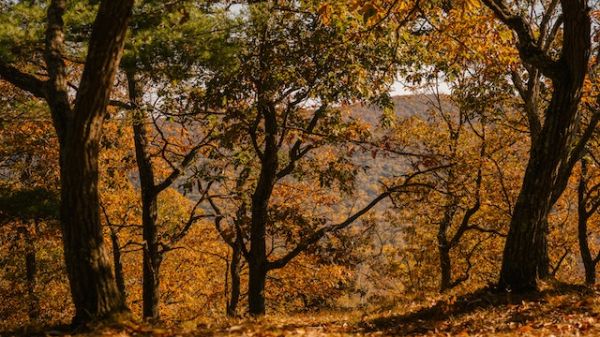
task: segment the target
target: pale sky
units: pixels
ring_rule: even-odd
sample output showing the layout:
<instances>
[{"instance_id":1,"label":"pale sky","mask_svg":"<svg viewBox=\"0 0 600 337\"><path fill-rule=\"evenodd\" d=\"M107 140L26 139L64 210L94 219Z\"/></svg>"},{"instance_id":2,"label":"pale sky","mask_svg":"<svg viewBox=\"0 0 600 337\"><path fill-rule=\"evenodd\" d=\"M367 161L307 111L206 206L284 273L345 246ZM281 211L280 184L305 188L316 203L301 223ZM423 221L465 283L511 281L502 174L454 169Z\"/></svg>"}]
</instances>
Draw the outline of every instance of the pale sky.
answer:
<instances>
[{"instance_id":1,"label":"pale sky","mask_svg":"<svg viewBox=\"0 0 600 337\"><path fill-rule=\"evenodd\" d=\"M421 93L425 93L425 91L424 90L414 91L409 88L407 88L404 84L399 81L396 81L392 87L390 94L393 96L405 95L409 95ZM445 83L441 83L439 89L441 94L450 94L450 90L447 84Z\"/></svg>"}]
</instances>

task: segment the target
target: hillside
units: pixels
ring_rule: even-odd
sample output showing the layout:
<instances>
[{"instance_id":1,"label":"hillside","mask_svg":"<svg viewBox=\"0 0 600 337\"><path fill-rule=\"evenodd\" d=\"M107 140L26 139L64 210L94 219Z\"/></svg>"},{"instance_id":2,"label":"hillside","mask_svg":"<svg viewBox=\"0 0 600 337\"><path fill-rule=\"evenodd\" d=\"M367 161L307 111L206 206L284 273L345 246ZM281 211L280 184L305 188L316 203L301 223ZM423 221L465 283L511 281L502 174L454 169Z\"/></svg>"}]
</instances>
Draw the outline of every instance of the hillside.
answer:
<instances>
[{"instance_id":1,"label":"hillside","mask_svg":"<svg viewBox=\"0 0 600 337\"><path fill-rule=\"evenodd\" d=\"M318 315L312 313L271 316L257 320L249 319L226 320L195 329L171 329L130 322L95 327L92 331L75 332L76 336L86 337L99 336L154 336L169 337L173 336L192 337L201 336L226 337L285 337L289 336L322 337L395 336L456 336L460 337L475 336L594 336L600 334L600 292L588 288L547 283L541 293L526 295L501 295L485 289L457 299L452 297L427 305L387 308L374 308L370 310L346 312L323 312ZM10 335L68 336L74 332L57 327L43 332L29 331L13 331Z\"/></svg>"}]
</instances>

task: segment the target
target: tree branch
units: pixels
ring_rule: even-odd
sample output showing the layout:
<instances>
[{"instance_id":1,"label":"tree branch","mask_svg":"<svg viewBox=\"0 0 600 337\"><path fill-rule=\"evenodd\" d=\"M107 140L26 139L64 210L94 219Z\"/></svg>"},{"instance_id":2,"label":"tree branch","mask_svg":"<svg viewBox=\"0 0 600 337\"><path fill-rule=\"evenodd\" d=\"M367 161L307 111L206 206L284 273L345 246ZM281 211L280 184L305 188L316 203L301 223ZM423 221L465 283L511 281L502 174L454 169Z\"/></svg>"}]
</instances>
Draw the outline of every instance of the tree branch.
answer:
<instances>
[{"instance_id":1,"label":"tree branch","mask_svg":"<svg viewBox=\"0 0 600 337\"><path fill-rule=\"evenodd\" d=\"M554 60L545 53L536 41L530 24L522 17L511 12L503 0L481 0L485 5L493 11L496 17L515 32L518 37L518 42L517 47L523 61L537 67L546 76L553 79L557 78L560 71L560 66L558 62Z\"/></svg>"},{"instance_id":2,"label":"tree branch","mask_svg":"<svg viewBox=\"0 0 600 337\"><path fill-rule=\"evenodd\" d=\"M0 62L0 78L10 83L16 87L29 93L40 99L47 99L47 82L40 79L30 74L22 72L20 70L13 66Z\"/></svg>"}]
</instances>

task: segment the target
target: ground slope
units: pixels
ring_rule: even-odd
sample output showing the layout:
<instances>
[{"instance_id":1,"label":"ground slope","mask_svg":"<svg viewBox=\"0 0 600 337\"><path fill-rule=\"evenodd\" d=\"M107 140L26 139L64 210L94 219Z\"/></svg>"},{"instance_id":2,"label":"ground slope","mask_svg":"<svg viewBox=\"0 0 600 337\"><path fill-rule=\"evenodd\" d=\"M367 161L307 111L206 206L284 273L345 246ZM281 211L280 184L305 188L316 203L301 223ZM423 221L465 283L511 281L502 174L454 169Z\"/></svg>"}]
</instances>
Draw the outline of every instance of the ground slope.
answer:
<instances>
[{"instance_id":1,"label":"ground slope","mask_svg":"<svg viewBox=\"0 0 600 337\"><path fill-rule=\"evenodd\" d=\"M598 289L590 289L579 286L570 286L558 284L550 284L540 293L527 295L499 294L487 289L459 298L452 298L434 303L429 306L408 306L389 309L376 309L370 312L322 313L301 314L286 316L278 315L259 320L246 319L226 321L192 330L172 329L152 327L142 324L128 323L120 327L98 327L91 331L75 333L56 329L46 329L36 335L76 335L88 337L95 336L156 336L169 337L173 336L254 337L294 336L317 337L350 336L600 336L600 301ZM33 331L20 331L1 335L35 335Z\"/></svg>"}]
</instances>

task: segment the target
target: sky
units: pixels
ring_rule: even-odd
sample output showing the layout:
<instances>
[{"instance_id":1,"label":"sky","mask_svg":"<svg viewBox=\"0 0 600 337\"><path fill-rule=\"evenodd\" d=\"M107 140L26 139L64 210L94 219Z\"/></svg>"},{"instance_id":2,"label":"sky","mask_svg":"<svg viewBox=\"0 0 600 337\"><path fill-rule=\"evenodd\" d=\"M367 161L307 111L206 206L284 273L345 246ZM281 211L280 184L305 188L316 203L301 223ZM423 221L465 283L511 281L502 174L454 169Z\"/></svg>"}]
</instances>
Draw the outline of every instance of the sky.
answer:
<instances>
[{"instance_id":1,"label":"sky","mask_svg":"<svg viewBox=\"0 0 600 337\"><path fill-rule=\"evenodd\" d=\"M402 82L398 81L396 81L392 87L390 94L393 96L408 95L420 93L423 93L423 91L413 91L405 86ZM448 83L441 83L440 86L440 93L445 94L450 94L450 90L447 84Z\"/></svg>"}]
</instances>

